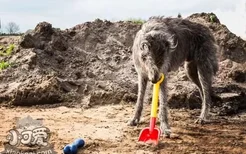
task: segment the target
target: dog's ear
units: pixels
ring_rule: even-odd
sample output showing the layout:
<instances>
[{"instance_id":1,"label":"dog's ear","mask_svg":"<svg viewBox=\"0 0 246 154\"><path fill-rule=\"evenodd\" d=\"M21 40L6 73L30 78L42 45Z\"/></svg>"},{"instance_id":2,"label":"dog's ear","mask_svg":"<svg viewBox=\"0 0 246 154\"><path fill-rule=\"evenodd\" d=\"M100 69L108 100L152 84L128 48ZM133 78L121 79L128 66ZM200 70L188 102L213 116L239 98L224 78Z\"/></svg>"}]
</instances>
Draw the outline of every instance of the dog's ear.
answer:
<instances>
[{"instance_id":1,"label":"dog's ear","mask_svg":"<svg viewBox=\"0 0 246 154\"><path fill-rule=\"evenodd\" d=\"M178 44L178 39L175 44L175 35L172 35L167 37L167 42L168 48L169 48L171 52L175 50L177 48Z\"/></svg>"}]
</instances>

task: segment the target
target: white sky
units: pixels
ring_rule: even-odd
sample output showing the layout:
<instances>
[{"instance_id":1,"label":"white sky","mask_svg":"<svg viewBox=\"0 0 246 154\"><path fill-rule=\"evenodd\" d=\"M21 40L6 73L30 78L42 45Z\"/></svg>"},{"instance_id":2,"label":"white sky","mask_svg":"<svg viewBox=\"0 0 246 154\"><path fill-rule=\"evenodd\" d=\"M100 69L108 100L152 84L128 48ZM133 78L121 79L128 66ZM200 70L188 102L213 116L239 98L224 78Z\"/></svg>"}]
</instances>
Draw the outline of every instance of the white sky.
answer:
<instances>
[{"instance_id":1,"label":"white sky","mask_svg":"<svg viewBox=\"0 0 246 154\"><path fill-rule=\"evenodd\" d=\"M219 17L220 21L224 24L234 33L239 36L246 38L246 0L42 0L38 1L32 0L0 0L0 16L2 23L3 31L5 30L4 25L11 21L15 22L19 25L22 32L24 32L29 29L33 29L38 22L45 21L50 22L55 27L63 29L72 27L76 25L84 22L93 20L97 18L111 20L123 20L131 18L139 18L146 19L151 16L155 15L176 16L180 12L184 18L185 17L194 13L205 12L214 12Z\"/></svg>"}]
</instances>

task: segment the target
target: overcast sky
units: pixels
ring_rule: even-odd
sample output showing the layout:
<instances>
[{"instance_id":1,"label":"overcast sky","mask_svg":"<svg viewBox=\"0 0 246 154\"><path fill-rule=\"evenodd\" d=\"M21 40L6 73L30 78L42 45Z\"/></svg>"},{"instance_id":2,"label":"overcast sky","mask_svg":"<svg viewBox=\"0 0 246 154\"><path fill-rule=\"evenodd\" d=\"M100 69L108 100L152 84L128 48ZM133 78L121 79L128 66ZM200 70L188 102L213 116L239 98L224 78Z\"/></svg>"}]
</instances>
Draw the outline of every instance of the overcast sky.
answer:
<instances>
[{"instance_id":1,"label":"overcast sky","mask_svg":"<svg viewBox=\"0 0 246 154\"><path fill-rule=\"evenodd\" d=\"M0 0L0 16L2 23L2 30L4 30L3 26L10 21L14 21L20 26L20 30L24 32L29 29L33 29L38 22L45 21L50 22L55 27L63 29L72 27L76 25L84 22L93 20L97 18L111 20L124 20L130 18L139 18L146 19L151 16L155 15L176 16L180 12L183 17L199 12L214 12L219 17L220 21L224 24L234 33L239 36L246 38L246 0L38 0Z\"/></svg>"}]
</instances>

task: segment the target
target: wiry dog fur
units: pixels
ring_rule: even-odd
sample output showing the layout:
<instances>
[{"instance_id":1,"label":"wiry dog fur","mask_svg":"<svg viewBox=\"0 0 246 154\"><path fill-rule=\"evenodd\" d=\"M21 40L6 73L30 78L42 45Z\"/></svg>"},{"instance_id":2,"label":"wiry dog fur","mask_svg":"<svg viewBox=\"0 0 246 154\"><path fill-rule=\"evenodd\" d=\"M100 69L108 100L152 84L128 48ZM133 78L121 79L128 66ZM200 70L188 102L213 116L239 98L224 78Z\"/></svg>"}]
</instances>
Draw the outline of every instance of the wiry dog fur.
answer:
<instances>
[{"instance_id":1,"label":"wiry dog fur","mask_svg":"<svg viewBox=\"0 0 246 154\"><path fill-rule=\"evenodd\" d=\"M216 56L217 46L214 37L208 28L200 24L183 19L177 18L151 17L147 22L143 24L141 30L139 30L135 37L132 49L135 68L138 74L138 97L135 110L135 113L129 124L132 126L137 125L140 119L143 106L143 102L148 80L155 84L160 78L160 73L164 73L166 79L161 84L160 88L159 101L160 101L159 108L160 127L165 136L169 136L171 131L168 120L167 101L167 92L168 72L175 70L184 63L189 79L195 83L199 90L202 101L202 107L200 117L195 121L198 123L202 123L206 121L208 117L211 101L211 91L212 79L218 69L218 64Z\"/></svg>"}]
</instances>

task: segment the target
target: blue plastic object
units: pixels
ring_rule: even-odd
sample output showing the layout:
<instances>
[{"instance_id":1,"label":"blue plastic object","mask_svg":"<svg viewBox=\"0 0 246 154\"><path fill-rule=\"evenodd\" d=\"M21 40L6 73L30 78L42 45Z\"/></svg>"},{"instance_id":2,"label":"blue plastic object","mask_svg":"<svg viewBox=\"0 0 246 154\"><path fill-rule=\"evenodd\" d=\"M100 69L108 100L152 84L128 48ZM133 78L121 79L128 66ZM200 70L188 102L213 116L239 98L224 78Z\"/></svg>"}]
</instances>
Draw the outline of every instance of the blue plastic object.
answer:
<instances>
[{"instance_id":1,"label":"blue plastic object","mask_svg":"<svg viewBox=\"0 0 246 154\"><path fill-rule=\"evenodd\" d=\"M76 139L74 142L74 144L78 145L78 147L83 147L85 143L83 139Z\"/></svg>"},{"instance_id":2,"label":"blue plastic object","mask_svg":"<svg viewBox=\"0 0 246 154\"><path fill-rule=\"evenodd\" d=\"M71 154L76 154L78 149L77 145L73 144L70 146Z\"/></svg>"},{"instance_id":3,"label":"blue plastic object","mask_svg":"<svg viewBox=\"0 0 246 154\"><path fill-rule=\"evenodd\" d=\"M78 150L78 148L82 147L86 144L85 143L83 139L76 139L73 143L65 146L63 150L64 154L77 154Z\"/></svg>"},{"instance_id":4,"label":"blue plastic object","mask_svg":"<svg viewBox=\"0 0 246 154\"><path fill-rule=\"evenodd\" d=\"M70 145L66 145L63 150L64 154L70 154L71 153L70 146Z\"/></svg>"}]
</instances>

